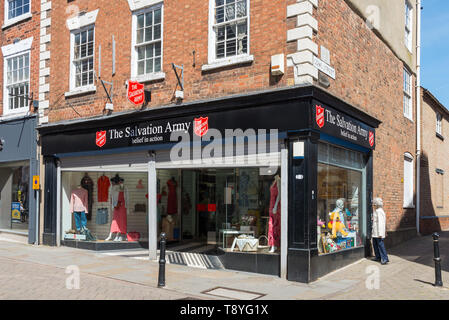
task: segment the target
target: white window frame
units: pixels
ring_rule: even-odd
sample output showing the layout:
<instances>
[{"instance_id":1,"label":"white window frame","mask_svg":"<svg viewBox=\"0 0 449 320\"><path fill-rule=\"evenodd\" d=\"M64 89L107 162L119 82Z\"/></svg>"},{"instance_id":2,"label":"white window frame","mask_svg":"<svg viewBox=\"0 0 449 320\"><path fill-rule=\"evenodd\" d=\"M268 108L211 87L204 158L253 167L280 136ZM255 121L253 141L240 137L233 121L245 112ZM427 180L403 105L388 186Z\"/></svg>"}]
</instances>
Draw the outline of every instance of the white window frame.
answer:
<instances>
[{"instance_id":1,"label":"white window frame","mask_svg":"<svg viewBox=\"0 0 449 320\"><path fill-rule=\"evenodd\" d=\"M413 37L413 8L411 4L410 4L408 0L405 0L405 34L404 43L407 48L411 53L412 51Z\"/></svg>"},{"instance_id":2,"label":"white window frame","mask_svg":"<svg viewBox=\"0 0 449 320\"><path fill-rule=\"evenodd\" d=\"M404 187L403 202L403 208L414 208L414 161L413 156L409 153L404 153L404 178L403 183Z\"/></svg>"},{"instance_id":3,"label":"white window frame","mask_svg":"<svg viewBox=\"0 0 449 320\"><path fill-rule=\"evenodd\" d=\"M229 66L244 63L248 63L254 61L254 56L250 54L251 50L250 44L251 36L250 19L251 15L250 0L246 0L247 2L247 26L248 30L247 39L247 53L242 54L223 58L216 58L216 34L214 26L215 24L215 0L209 0L209 21L208 44L208 64L202 66L202 70L206 71L226 66Z\"/></svg>"},{"instance_id":4,"label":"white window frame","mask_svg":"<svg viewBox=\"0 0 449 320\"><path fill-rule=\"evenodd\" d=\"M4 24L2 27L4 28L31 17L32 15L31 10L32 0L29 0L29 11L20 15L10 19L9 16L9 4L11 0L4 0Z\"/></svg>"},{"instance_id":5,"label":"white window frame","mask_svg":"<svg viewBox=\"0 0 449 320\"><path fill-rule=\"evenodd\" d=\"M165 73L163 72L164 50L164 6L162 1L153 5L133 11L132 14L132 24L131 57L131 81L145 82L150 81L161 80L165 79ZM137 41L137 18L140 14L159 9L161 9L161 40L160 38L161 46L161 69L160 71L142 75L138 75L138 64Z\"/></svg>"},{"instance_id":6,"label":"white window frame","mask_svg":"<svg viewBox=\"0 0 449 320\"><path fill-rule=\"evenodd\" d=\"M442 117L441 113L437 112L436 115L436 133L440 134L441 136L442 134Z\"/></svg>"},{"instance_id":7,"label":"white window frame","mask_svg":"<svg viewBox=\"0 0 449 320\"><path fill-rule=\"evenodd\" d=\"M22 108L10 110L9 106L9 94L7 88L7 60L21 55L28 54L29 58L29 69L28 90L31 91L31 72L32 68L31 49L33 38L34 37L30 37L13 44L7 45L2 47L3 61L4 68L3 77L3 116L12 115L17 115L26 114L29 110L29 105Z\"/></svg>"},{"instance_id":8,"label":"white window frame","mask_svg":"<svg viewBox=\"0 0 449 320\"><path fill-rule=\"evenodd\" d=\"M70 31L70 51L69 74L69 91L65 93L65 96L68 97L75 95L87 93L91 93L96 92L96 72L95 65L96 61L95 57L96 53L95 47L96 35L96 27L95 23L98 15L99 9L91 11L81 16L77 16L67 19L66 24L67 27ZM74 58L74 51L75 33L85 30L92 27L94 28L94 50L93 55L94 77L94 81L92 85L83 86L81 87L75 87L75 76L76 72L75 67L73 62Z\"/></svg>"},{"instance_id":9,"label":"white window frame","mask_svg":"<svg viewBox=\"0 0 449 320\"><path fill-rule=\"evenodd\" d=\"M412 121L413 121L413 105L412 84L412 76L410 72L404 67L403 76L403 113L405 117ZM406 105L406 98L408 102Z\"/></svg>"}]
</instances>

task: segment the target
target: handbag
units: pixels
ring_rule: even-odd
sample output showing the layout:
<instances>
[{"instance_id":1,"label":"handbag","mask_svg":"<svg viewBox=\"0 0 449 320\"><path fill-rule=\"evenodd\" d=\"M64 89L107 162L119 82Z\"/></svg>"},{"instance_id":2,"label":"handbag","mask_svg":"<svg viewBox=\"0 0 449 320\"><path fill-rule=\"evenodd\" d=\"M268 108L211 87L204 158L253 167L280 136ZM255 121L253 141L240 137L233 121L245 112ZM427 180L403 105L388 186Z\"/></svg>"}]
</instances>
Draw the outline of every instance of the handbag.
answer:
<instances>
[{"instance_id":1,"label":"handbag","mask_svg":"<svg viewBox=\"0 0 449 320\"><path fill-rule=\"evenodd\" d=\"M268 245L268 239L265 235L261 235L258 239L259 239L258 248L259 249L267 249L271 246ZM260 240L263 238L267 239L266 240L266 245L262 245L260 244L261 242Z\"/></svg>"},{"instance_id":2,"label":"handbag","mask_svg":"<svg viewBox=\"0 0 449 320\"><path fill-rule=\"evenodd\" d=\"M137 212L146 212L146 205L144 204L135 204L135 208L134 211Z\"/></svg>"}]
</instances>

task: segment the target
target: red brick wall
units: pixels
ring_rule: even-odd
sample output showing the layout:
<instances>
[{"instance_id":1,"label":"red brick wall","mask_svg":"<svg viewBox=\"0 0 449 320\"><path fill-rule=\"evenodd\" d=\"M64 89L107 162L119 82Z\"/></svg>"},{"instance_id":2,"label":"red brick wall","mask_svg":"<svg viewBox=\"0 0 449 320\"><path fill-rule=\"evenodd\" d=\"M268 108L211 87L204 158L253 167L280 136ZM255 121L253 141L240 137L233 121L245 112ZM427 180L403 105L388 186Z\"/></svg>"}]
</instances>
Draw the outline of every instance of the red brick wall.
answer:
<instances>
[{"instance_id":1,"label":"red brick wall","mask_svg":"<svg viewBox=\"0 0 449 320\"><path fill-rule=\"evenodd\" d=\"M12 44L15 39L18 38L22 40L33 37L30 60L30 94L34 92L34 97L37 101L39 97L39 69L40 47L40 0L31 0L31 9L32 17L5 28L2 30L0 42L0 46ZM0 91L0 115L3 115L3 96L4 66L4 58L2 53L0 50L0 77L2 85ZM4 1L0 1L0 24L4 26L4 11L5 3Z\"/></svg>"},{"instance_id":2,"label":"red brick wall","mask_svg":"<svg viewBox=\"0 0 449 320\"><path fill-rule=\"evenodd\" d=\"M314 16L318 21L318 33L314 40L318 45L322 45L329 49L331 54L331 65L336 69L336 80L329 79L331 84L328 91L382 121L382 123L376 133L376 149L374 153L374 197L380 197L384 200L385 210L387 214L387 230L391 231L415 226L415 209L403 209L403 171L404 153L415 154L415 124L403 116L403 64L385 44L366 25L363 19L352 11L344 1L336 0L321 0Z\"/></svg>"},{"instance_id":3,"label":"red brick wall","mask_svg":"<svg viewBox=\"0 0 449 320\"><path fill-rule=\"evenodd\" d=\"M276 79L270 77L270 60L272 55L286 52L286 4L278 1L266 0L251 1L250 10L250 54L254 55L254 62L248 65L228 67L207 72L201 72L201 66L208 63L208 32L209 2L192 0L166 0L164 4L163 61L162 71L166 74L165 80L145 83L145 87L152 90L152 98L151 107L171 104L177 81L171 66L172 62L178 65L184 64L184 102L272 88L286 85L286 76ZM117 1L112 7L109 0L80 0L70 3L88 12L100 8L96 22L95 37L95 59L97 65L98 45L102 46L102 66L101 75L105 81L114 81L114 112L137 108L127 101L125 83L130 77L131 65L131 13L127 1ZM101 84L97 82L97 93L69 98L64 98L64 93L69 90L69 68L70 50L69 31L65 26L68 16L66 12L67 2L54 1L52 11L52 48L50 90L50 103L49 122L102 114L107 99ZM116 45L116 75L111 77L112 60L111 35L115 35ZM193 67L193 50L195 50L195 67Z\"/></svg>"}]
</instances>

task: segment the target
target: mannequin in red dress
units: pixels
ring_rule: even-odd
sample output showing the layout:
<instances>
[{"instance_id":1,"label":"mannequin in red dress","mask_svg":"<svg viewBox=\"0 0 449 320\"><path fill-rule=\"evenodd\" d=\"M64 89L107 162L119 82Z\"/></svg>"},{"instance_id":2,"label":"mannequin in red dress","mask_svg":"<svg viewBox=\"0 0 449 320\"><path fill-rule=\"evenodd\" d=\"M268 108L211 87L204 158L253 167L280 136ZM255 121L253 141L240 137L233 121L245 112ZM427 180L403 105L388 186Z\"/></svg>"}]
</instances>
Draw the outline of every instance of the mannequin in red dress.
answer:
<instances>
[{"instance_id":1,"label":"mannequin in red dress","mask_svg":"<svg viewBox=\"0 0 449 320\"><path fill-rule=\"evenodd\" d=\"M280 206L281 208L280 199L280 179L279 175L276 175L274 180L270 188L270 196L269 217L268 240L268 245L271 247L269 252L274 253L279 246L280 242Z\"/></svg>"}]
</instances>

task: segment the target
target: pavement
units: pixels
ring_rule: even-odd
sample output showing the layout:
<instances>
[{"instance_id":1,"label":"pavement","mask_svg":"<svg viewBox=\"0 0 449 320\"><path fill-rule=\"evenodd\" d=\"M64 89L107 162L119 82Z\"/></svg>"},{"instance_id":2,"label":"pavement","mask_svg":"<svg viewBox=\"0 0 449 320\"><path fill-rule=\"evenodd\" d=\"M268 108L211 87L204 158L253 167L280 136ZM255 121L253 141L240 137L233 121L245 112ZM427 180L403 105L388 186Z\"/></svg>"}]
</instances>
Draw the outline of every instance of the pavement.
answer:
<instances>
[{"instance_id":1,"label":"pavement","mask_svg":"<svg viewBox=\"0 0 449 320\"><path fill-rule=\"evenodd\" d=\"M117 253L97 252L66 247L53 247L28 245L14 242L0 241L0 299L63 300L175 300L187 299L226 300L250 299L265 300L332 300L336 299L379 300L449 300L449 232L442 232L440 241L443 287L434 287L435 276L433 256L433 242L431 236L417 237L388 250L390 263L385 266L367 259L362 259L355 263L333 272L308 285L289 281L277 277L237 271L201 269L173 264L166 264L166 287L157 288L159 265L157 261L150 261L138 255L134 258L122 256Z\"/></svg>"}]
</instances>

